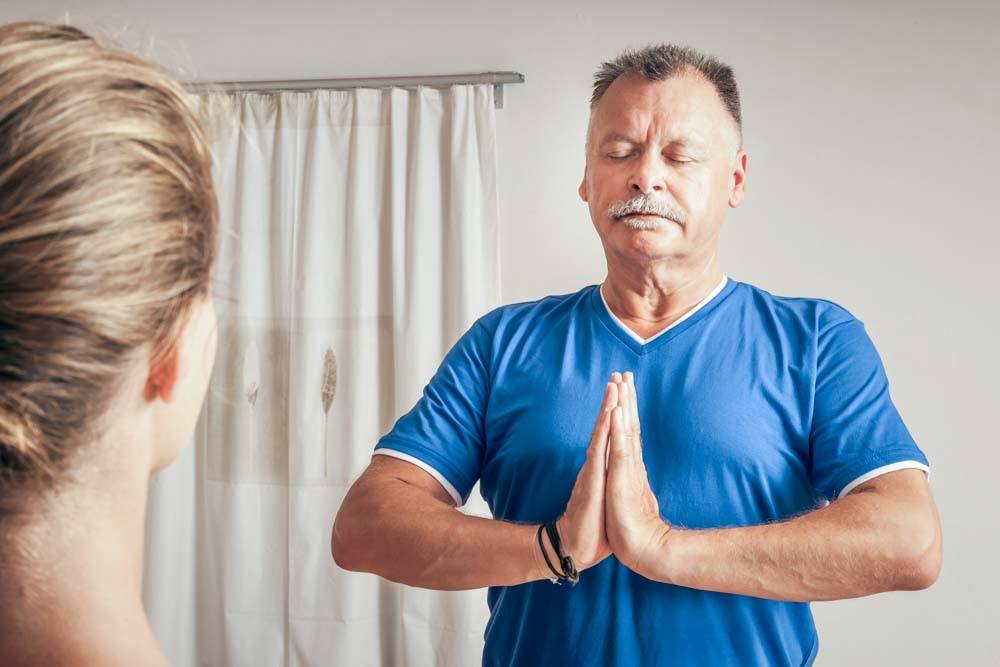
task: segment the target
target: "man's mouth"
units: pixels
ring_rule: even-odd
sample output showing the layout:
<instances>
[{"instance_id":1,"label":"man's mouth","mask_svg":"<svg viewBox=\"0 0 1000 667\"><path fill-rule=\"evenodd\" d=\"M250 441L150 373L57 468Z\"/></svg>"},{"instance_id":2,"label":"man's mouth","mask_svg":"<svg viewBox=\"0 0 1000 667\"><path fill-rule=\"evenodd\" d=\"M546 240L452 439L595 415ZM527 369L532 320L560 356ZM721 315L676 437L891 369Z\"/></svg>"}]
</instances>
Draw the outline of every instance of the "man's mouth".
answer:
<instances>
[{"instance_id":1,"label":"man's mouth","mask_svg":"<svg viewBox=\"0 0 1000 667\"><path fill-rule=\"evenodd\" d=\"M631 213L614 219L619 222L625 222L642 223L648 226L651 225L659 227L671 222L677 224L681 224L667 217L656 214L648 213Z\"/></svg>"}]
</instances>

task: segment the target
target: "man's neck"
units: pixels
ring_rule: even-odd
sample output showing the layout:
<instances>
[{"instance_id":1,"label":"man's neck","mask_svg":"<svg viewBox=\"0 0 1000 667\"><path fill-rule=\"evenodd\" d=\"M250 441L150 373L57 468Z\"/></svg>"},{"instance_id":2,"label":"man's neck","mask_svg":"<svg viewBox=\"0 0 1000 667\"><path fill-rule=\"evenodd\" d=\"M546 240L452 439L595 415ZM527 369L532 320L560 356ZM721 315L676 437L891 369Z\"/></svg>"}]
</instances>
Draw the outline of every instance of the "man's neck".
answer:
<instances>
[{"instance_id":1,"label":"man's neck","mask_svg":"<svg viewBox=\"0 0 1000 667\"><path fill-rule=\"evenodd\" d=\"M652 337L678 320L708 296L721 282L723 275L717 264L716 258L712 257L710 262L693 268L662 265L642 267L638 266L615 266L609 263L608 275L601 287L603 296L613 314L625 325L643 339Z\"/></svg>"}]
</instances>

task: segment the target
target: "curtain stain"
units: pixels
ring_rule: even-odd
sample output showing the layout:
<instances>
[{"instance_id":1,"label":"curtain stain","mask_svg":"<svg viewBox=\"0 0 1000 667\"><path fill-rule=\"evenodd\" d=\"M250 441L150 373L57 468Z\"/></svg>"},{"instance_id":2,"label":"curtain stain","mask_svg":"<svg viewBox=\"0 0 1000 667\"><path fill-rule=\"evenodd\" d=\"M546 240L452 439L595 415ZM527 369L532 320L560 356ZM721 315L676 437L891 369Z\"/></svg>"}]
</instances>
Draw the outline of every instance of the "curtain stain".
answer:
<instances>
[{"instance_id":1,"label":"curtain stain","mask_svg":"<svg viewBox=\"0 0 1000 667\"><path fill-rule=\"evenodd\" d=\"M335 397L337 384L337 364L335 355L332 348L328 348L324 358L324 364L323 381L321 393L324 412L328 417L330 408Z\"/></svg>"},{"instance_id":2,"label":"curtain stain","mask_svg":"<svg viewBox=\"0 0 1000 667\"><path fill-rule=\"evenodd\" d=\"M258 396L259 390L259 386L257 382L251 382L248 387L246 391L246 399L252 410L254 407Z\"/></svg>"}]
</instances>

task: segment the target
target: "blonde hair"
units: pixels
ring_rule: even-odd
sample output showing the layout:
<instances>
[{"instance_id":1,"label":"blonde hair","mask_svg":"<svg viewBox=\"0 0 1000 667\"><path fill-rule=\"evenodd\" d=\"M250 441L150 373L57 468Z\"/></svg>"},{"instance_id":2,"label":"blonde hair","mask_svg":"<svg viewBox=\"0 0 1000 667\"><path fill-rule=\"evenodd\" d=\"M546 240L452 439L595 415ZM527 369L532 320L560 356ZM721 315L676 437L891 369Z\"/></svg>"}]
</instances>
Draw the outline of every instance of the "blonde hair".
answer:
<instances>
[{"instance_id":1,"label":"blonde hair","mask_svg":"<svg viewBox=\"0 0 1000 667\"><path fill-rule=\"evenodd\" d=\"M148 345L158 362L170 353L193 300L207 295L217 246L217 213L209 145L189 93L157 67L137 57L102 44L77 28L39 23L17 23L0 26L0 508L28 485L47 487L59 481L76 450L97 437L98 423L120 386L128 363Z\"/></svg>"}]
</instances>

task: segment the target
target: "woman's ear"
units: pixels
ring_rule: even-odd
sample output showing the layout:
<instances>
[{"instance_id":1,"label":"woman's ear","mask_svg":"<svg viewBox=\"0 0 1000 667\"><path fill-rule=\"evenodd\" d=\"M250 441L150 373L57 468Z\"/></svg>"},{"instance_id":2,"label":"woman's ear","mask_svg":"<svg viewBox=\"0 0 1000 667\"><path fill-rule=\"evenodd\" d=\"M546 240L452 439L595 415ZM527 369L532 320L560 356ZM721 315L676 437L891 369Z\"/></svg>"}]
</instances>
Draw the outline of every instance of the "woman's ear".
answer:
<instances>
[{"instance_id":1,"label":"woman's ear","mask_svg":"<svg viewBox=\"0 0 1000 667\"><path fill-rule=\"evenodd\" d=\"M170 343L167 349L160 348L153 353L143 391L152 439L152 458L151 471L159 470L175 459L193 434L211 377L217 342L215 307L210 297L204 296L192 301L185 312L176 334L169 337Z\"/></svg>"},{"instance_id":2,"label":"woman's ear","mask_svg":"<svg viewBox=\"0 0 1000 667\"><path fill-rule=\"evenodd\" d=\"M160 400L166 403L171 403L178 375L179 359L179 345L171 345L167 354L151 368L144 390L144 399L148 402Z\"/></svg>"}]
</instances>

